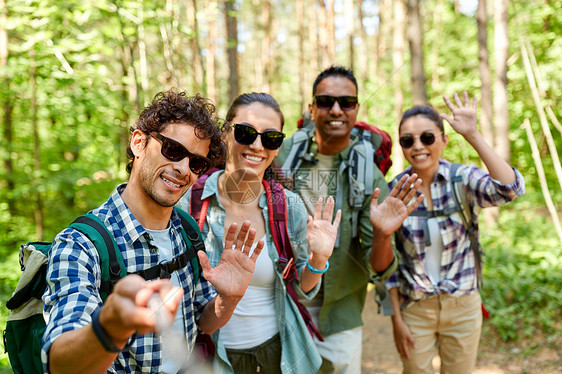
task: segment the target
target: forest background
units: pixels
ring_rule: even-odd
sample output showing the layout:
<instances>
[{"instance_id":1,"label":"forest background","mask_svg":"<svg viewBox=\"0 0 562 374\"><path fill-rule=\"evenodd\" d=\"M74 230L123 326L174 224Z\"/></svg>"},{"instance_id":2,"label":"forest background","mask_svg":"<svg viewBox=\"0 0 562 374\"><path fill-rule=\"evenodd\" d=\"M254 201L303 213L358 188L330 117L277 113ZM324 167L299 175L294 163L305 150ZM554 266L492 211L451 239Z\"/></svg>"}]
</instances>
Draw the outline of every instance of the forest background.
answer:
<instances>
[{"instance_id":1,"label":"forest background","mask_svg":"<svg viewBox=\"0 0 562 374\"><path fill-rule=\"evenodd\" d=\"M544 348L562 351L562 236L559 216L562 212L562 172L557 152L562 148L562 128L560 124L562 32L561 0L412 0L287 0L144 0L98 1L70 0L0 0L0 230L0 330L8 314L5 304L20 277L18 245L31 240L50 240L77 216L103 203L116 185L125 179L125 149L130 125L158 91L173 88L207 96L214 100L222 117L236 94L253 91L270 92L279 102L286 118L286 132L290 134L312 98L312 82L319 72L334 63L353 67L359 82L360 119L387 130L397 142L396 125L402 112L414 104L427 102L445 113L441 97L465 90L479 98L479 120L482 133L504 158L524 174L528 194L503 209L488 211L481 221L481 238L486 255L483 296L492 317L485 325L483 336L516 346L519 353L529 356ZM452 161L482 165L475 152L447 126L451 141L443 156ZM393 146L394 166L387 175L388 179L402 170L404 162L398 145ZM0 368L10 371L7 355L0 353Z\"/></svg>"}]
</instances>

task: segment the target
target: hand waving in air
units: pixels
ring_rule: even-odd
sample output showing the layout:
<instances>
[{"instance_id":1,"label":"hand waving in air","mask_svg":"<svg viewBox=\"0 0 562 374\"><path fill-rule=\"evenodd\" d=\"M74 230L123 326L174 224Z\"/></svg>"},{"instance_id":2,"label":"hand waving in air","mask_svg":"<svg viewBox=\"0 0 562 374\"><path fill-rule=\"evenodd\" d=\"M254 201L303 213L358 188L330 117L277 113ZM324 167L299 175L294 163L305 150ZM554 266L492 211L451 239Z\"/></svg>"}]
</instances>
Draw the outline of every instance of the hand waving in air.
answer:
<instances>
[{"instance_id":1,"label":"hand waving in air","mask_svg":"<svg viewBox=\"0 0 562 374\"><path fill-rule=\"evenodd\" d=\"M421 194L414 200L413 200L422 182L415 173L410 176L406 173L390 192L388 196L379 204L378 199L380 192L378 188L373 192L370 208L370 217L371 223L375 229L385 235L390 235L397 230L412 211L420 204L425 195Z\"/></svg>"},{"instance_id":2,"label":"hand waving in air","mask_svg":"<svg viewBox=\"0 0 562 374\"><path fill-rule=\"evenodd\" d=\"M470 102L468 94L465 90L463 93L464 105L456 92L453 94L453 98L456 104L456 107L447 97L443 97L444 102L451 111L453 118L445 113L440 114L441 118L446 120L452 126L455 131L464 137L474 134L478 132L477 125L477 100L476 95L472 100L472 105Z\"/></svg>"},{"instance_id":3,"label":"hand waving in air","mask_svg":"<svg viewBox=\"0 0 562 374\"><path fill-rule=\"evenodd\" d=\"M307 226L307 241L312 252L312 256L316 256L322 259L328 259L332 254L336 238L337 238L338 228L341 218L341 210L337 211L335 218L332 223L333 212L335 204L334 198L330 196L327 201L323 210L322 211L323 199L322 197L319 198L315 206L314 217L309 216Z\"/></svg>"},{"instance_id":4,"label":"hand waving in air","mask_svg":"<svg viewBox=\"0 0 562 374\"><path fill-rule=\"evenodd\" d=\"M236 236L237 224L233 223L228 229L225 236L225 246L220 261L216 267L212 268L206 254L202 251L198 252L199 258L205 278L214 286L218 293L226 297L242 298L251 280L255 267L255 263L264 246L264 241L260 240L250 256L250 250L254 242L256 234L256 230L250 227L250 221L245 221Z\"/></svg>"}]
</instances>

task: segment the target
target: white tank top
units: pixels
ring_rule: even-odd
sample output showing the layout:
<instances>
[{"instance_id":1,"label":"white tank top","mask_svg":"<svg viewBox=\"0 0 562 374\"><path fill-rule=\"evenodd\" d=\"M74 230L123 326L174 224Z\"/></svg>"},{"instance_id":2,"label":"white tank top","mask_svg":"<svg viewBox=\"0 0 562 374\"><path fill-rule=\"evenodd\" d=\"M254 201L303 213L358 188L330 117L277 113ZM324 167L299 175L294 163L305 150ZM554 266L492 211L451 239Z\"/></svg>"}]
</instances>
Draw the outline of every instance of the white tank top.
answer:
<instances>
[{"instance_id":1,"label":"white tank top","mask_svg":"<svg viewBox=\"0 0 562 374\"><path fill-rule=\"evenodd\" d=\"M245 294L237 306L231 318L220 330L220 336L226 348L239 349L251 348L259 345L266 341L278 333L278 327L276 313L274 305L275 297L274 289L275 273L272 261L268 253L267 242L264 237L265 245L256 262L255 270L248 288Z\"/></svg>"},{"instance_id":2,"label":"white tank top","mask_svg":"<svg viewBox=\"0 0 562 374\"><path fill-rule=\"evenodd\" d=\"M431 245L425 247L425 256L423 264L430 278L434 285L437 285L441 279L441 260L443 248L443 242L436 216L428 219L428 229L431 240Z\"/></svg>"}]
</instances>

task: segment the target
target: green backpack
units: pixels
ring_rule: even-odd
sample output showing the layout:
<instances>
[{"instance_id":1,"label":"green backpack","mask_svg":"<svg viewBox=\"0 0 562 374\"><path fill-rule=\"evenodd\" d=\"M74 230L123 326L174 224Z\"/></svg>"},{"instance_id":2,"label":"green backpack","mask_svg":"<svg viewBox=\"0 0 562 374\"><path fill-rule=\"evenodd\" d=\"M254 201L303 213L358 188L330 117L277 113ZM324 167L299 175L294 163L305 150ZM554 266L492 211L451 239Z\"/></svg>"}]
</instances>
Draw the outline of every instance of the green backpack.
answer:
<instances>
[{"instance_id":1,"label":"green backpack","mask_svg":"<svg viewBox=\"0 0 562 374\"><path fill-rule=\"evenodd\" d=\"M42 296L47 287L46 276L48 256L52 243L46 242L30 242L20 247L20 265L23 272L11 299L6 304L7 308L11 310L3 335L5 348L8 354L14 373L18 374L43 373L41 358L42 338L46 326L43 314L43 305ZM100 257L102 276L100 291L101 297L104 302L118 280L127 275L122 255L113 237L104 224L96 215L86 214L77 218L69 227L78 230L89 238L95 246ZM194 271L194 286L198 282L201 270L196 252L205 249L196 221L182 209L174 208L181 218L182 225L181 234L187 246L187 251L168 262L159 264L150 268L135 273L147 280L158 278L169 278L172 272L186 266L190 262Z\"/></svg>"}]
</instances>

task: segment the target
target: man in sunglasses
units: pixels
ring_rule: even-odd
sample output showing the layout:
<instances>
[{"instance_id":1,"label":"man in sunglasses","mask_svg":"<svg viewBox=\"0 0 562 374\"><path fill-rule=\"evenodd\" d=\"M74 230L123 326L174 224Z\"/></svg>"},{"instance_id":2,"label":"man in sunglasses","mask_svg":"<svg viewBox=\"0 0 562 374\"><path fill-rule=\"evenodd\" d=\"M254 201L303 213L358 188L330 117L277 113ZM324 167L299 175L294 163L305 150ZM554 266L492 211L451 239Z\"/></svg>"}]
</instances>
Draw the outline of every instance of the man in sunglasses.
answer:
<instances>
[{"instance_id":1,"label":"man in sunglasses","mask_svg":"<svg viewBox=\"0 0 562 374\"><path fill-rule=\"evenodd\" d=\"M308 106L315 127L301 129L282 145L277 161L287 176L292 177L294 190L300 194L311 215L314 210L313 202L320 196L336 196L336 209L343 209L337 242L330 261L331 266L322 278L322 288L315 299L305 304L316 321L324 338L323 342L315 340L323 361L320 373L361 373L362 322L361 315L365 300L368 281L372 279L380 282L389 277L396 268L397 262L393 254L391 235L421 200L417 199L411 206L407 207L421 181L415 176L404 178L406 188L389 192L383 175L372 159L368 161L372 168L367 174L372 177L364 183L373 183L373 196L364 196L356 221L350 199L351 187L349 165L358 161L349 159L353 148L359 146L360 139L352 134L359 105L357 97L358 91L357 83L352 71L342 66L332 66L319 74L313 85L313 102ZM307 136L309 141L303 143L294 139Z\"/></svg>"},{"instance_id":2,"label":"man in sunglasses","mask_svg":"<svg viewBox=\"0 0 562 374\"><path fill-rule=\"evenodd\" d=\"M84 234L72 228L65 229L55 238L49 257L47 276L48 288L44 296L45 311L50 317L43 339L42 361L46 372L140 372L177 373L191 354L198 331L210 334L227 322L250 282L257 257L263 247L263 241L259 241L251 257L249 252L255 237L255 230L245 221L237 235L236 223L226 230L225 249L218 265L212 269L205 253L200 250L197 254L203 272L194 288L196 276L193 262L172 267L190 248L181 235L182 219L173 206L200 175L204 173L225 155L214 106L201 96L188 97L184 94L170 91L157 94L153 101L142 113L135 126L131 127L131 139L127 149L129 181L118 186L106 203L91 212L103 222L115 240L122 255L128 275L118 280L104 304L101 297L102 265L96 247ZM158 278L149 282L134 273L145 274L152 268L161 269ZM180 340L179 347L169 347L173 331ZM185 360L178 360L169 348L179 349ZM193 220L195 237L200 234Z\"/></svg>"}]
</instances>

